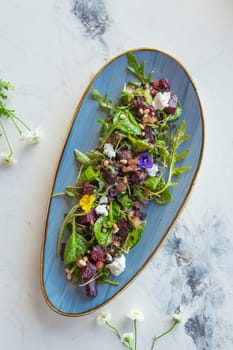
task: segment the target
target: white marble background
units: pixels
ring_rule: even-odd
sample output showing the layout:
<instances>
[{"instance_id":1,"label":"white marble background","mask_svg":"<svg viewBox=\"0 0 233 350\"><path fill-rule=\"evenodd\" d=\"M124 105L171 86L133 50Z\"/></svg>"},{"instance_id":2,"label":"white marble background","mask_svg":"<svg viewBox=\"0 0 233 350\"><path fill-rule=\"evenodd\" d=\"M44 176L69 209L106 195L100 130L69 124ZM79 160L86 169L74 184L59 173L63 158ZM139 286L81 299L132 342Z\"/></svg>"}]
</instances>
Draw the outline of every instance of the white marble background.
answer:
<instances>
[{"instance_id":1,"label":"white marble background","mask_svg":"<svg viewBox=\"0 0 233 350\"><path fill-rule=\"evenodd\" d=\"M129 322L124 318L128 310L138 307L144 314L146 321L139 326L139 349L149 349L151 338L169 325L169 315L179 311L184 321L172 334L160 341L157 349L216 350L233 350L233 276L233 215L232 157L233 147L233 101L232 97L233 69L233 0L186 0L168 1L146 0L142 2L130 0L86 0L39 0L0 0L0 71L2 78L11 81L17 90L11 95L10 104L34 128L39 127L43 133L42 142L30 148L24 148L17 140L15 132L11 131L16 156L18 163L11 167L0 164L0 233L1 241L0 264L0 349L20 350L99 349L118 349L122 347L112 333L96 325L94 314L80 318L66 318L53 313L46 305L41 295L39 275L40 247L50 189L59 157L75 107L91 77L106 60L126 49L145 46L162 49L177 57L186 67L191 74L197 87L202 101L206 123L206 141L204 157L198 180L181 219L160 251L140 276L127 290L104 309L110 311L116 323L123 331L129 331ZM0 151L4 151L4 144L0 138Z\"/></svg>"}]
</instances>

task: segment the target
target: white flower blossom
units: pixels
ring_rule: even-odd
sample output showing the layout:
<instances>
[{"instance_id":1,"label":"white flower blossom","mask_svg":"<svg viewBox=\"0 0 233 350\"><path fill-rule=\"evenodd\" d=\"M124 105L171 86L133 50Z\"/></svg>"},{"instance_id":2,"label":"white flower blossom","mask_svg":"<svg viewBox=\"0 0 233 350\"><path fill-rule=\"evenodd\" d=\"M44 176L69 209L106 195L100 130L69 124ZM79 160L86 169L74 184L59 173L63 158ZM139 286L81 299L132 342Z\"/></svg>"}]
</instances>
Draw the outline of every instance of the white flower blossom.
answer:
<instances>
[{"instance_id":1,"label":"white flower blossom","mask_svg":"<svg viewBox=\"0 0 233 350\"><path fill-rule=\"evenodd\" d=\"M144 317L141 311L137 310L133 310L131 311L127 314L128 318L129 318L133 320L144 321Z\"/></svg>"},{"instance_id":2,"label":"white flower blossom","mask_svg":"<svg viewBox=\"0 0 233 350\"><path fill-rule=\"evenodd\" d=\"M130 333L123 333L121 337L121 342L126 345L128 344L132 344L131 343L134 338L134 336L132 332L128 332Z\"/></svg>"},{"instance_id":3,"label":"white flower blossom","mask_svg":"<svg viewBox=\"0 0 233 350\"><path fill-rule=\"evenodd\" d=\"M179 314L174 314L172 318L173 318L173 320L177 323L181 323L182 321L182 320Z\"/></svg>"},{"instance_id":4,"label":"white flower blossom","mask_svg":"<svg viewBox=\"0 0 233 350\"><path fill-rule=\"evenodd\" d=\"M103 153L109 157L110 158L115 158L116 154L114 150L113 145L109 143L105 143L104 146L104 148Z\"/></svg>"},{"instance_id":5,"label":"white flower blossom","mask_svg":"<svg viewBox=\"0 0 233 350\"><path fill-rule=\"evenodd\" d=\"M108 216L108 211L105 204L101 204L99 205L95 208L95 212L99 215Z\"/></svg>"},{"instance_id":6,"label":"white flower blossom","mask_svg":"<svg viewBox=\"0 0 233 350\"><path fill-rule=\"evenodd\" d=\"M157 173L159 169L157 164L153 164L152 168L146 168L147 172L149 176L156 176Z\"/></svg>"},{"instance_id":7,"label":"white flower blossom","mask_svg":"<svg viewBox=\"0 0 233 350\"><path fill-rule=\"evenodd\" d=\"M168 107L168 103L170 99L171 95L171 93L169 92L161 92L157 93L153 100L152 105L154 106L155 110L162 110L167 107Z\"/></svg>"},{"instance_id":8,"label":"white flower blossom","mask_svg":"<svg viewBox=\"0 0 233 350\"><path fill-rule=\"evenodd\" d=\"M103 325L111 319L111 314L108 312L103 312L99 314L97 318L97 322L99 325Z\"/></svg>"},{"instance_id":9,"label":"white flower blossom","mask_svg":"<svg viewBox=\"0 0 233 350\"><path fill-rule=\"evenodd\" d=\"M112 263L106 265L106 267L110 269L111 273L116 276L118 276L125 270L126 264L126 259L124 255L120 255L119 257L115 257Z\"/></svg>"},{"instance_id":10,"label":"white flower blossom","mask_svg":"<svg viewBox=\"0 0 233 350\"><path fill-rule=\"evenodd\" d=\"M39 129L37 129L34 131L28 132L24 134L22 134L22 136L20 138L21 141L24 141L30 144L32 144L36 143L40 141L40 133Z\"/></svg>"},{"instance_id":11,"label":"white flower blossom","mask_svg":"<svg viewBox=\"0 0 233 350\"><path fill-rule=\"evenodd\" d=\"M13 155L10 155L5 153L1 153L0 156L3 160L4 162L10 165L15 163L17 162Z\"/></svg>"}]
</instances>

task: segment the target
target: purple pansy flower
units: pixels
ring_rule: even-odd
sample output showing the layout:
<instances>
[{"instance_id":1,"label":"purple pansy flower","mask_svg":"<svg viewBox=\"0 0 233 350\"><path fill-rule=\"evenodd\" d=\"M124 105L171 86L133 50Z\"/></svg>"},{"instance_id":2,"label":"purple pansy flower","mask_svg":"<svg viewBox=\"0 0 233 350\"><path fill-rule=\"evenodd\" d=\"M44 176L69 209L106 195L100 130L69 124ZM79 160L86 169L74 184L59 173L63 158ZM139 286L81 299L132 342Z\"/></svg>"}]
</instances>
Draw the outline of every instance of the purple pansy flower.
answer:
<instances>
[{"instance_id":1,"label":"purple pansy flower","mask_svg":"<svg viewBox=\"0 0 233 350\"><path fill-rule=\"evenodd\" d=\"M153 164L152 159L150 157L149 152L145 152L140 154L140 157L138 161L138 165L141 167L148 168L152 168Z\"/></svg>"}]
</instances>

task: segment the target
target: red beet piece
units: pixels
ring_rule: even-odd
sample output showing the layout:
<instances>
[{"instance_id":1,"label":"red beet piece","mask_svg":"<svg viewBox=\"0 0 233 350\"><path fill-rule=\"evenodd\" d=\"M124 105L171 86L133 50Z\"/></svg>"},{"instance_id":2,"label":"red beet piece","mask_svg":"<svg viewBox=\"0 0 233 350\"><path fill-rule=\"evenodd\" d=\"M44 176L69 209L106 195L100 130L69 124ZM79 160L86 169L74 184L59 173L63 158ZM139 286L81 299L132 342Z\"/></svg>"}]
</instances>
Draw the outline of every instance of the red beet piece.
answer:
<instances>
[{"instance_id":1,"label":"red beet piece","mask_svg":"<svg viewBox=\"0 0 233 350\"><path fill-rule=\"evenodd\" d=\"M96 262L98 261L103 262L104 260L104 253L103 249L99 246L94 246L91 251L91 259Z\"/></svg>"},{"instance_id":2,"label":"red beet piece","mask_svg":"<svg viewBox=\"0 0 233 350\"><path fill-rule=\"evenodd\" d=\"M94 277L96 270L96 266L93 264L89 262L88 262L87 266L82 269L82 277L88 280Z\"/></svg>"},{"instance_id":3,"label":"red beet piece","mask_svg":"<svg viewBox=\"0 0 233 350\"><path fill-rule=\"evenodd\" d=\"M176 95L172 92L170 96L169 102L168 103L168 107L167 107L163 110L168 114L174 114L176 110L177 106L178 99Z\"/></svg>"},{"instance_id":4,"label":"red beet piece","mask_svg":"<svg viewBox=\"0 0 233 350\"><path fill-rule=\"evenodd\" d=\"M170 89L170 85L168 81L169 80L162 78L164 79L160 79L159 82L159 89L164 91L168 91Z\"/></svg>"},{"instance_id":5,"label":"red beet piece","mask_svg":"<svg viewBox=\"0 0 233 350\"><path fill-rule=\"evenodd\" d=\"M86 296L93 296L93 297L97 296L98 292L97 287L97 283L95 279L94 281L92 281L85 286L86 294Z\"/></svg>"}]
</instances>

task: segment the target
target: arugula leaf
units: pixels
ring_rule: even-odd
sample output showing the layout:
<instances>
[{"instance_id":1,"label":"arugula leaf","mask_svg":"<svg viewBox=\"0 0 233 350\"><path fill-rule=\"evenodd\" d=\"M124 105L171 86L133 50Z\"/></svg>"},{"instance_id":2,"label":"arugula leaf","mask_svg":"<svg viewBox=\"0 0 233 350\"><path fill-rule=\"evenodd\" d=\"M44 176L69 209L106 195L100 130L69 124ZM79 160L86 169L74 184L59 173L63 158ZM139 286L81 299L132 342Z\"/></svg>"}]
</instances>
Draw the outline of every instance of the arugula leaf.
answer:
<instances>
[{"instance_id":1,"label":"arugula leaf","mask_svg":"<svg viewBox=\"0 0 233 350\"><path fill-rule=\"evenodd\" d=\"M145 141L141 140L142 139L137 139L134 137L130 135L128 135L128 138L132 145L133 150L137 152L144 152L152 149L154 147L152 146Z\"/></svg>"},{"instance_id":2,"label":"arugula leaf","mask_svg":"<svg viewBox=\"0 0 233 350\"><path fill-rule=\"evenodd\" d=\"M129 232L124 243L123 248L123 249L128 250L135 246L137 244L141 237L141 235L145 227L146 223L147 222L143 222L140 226L141 227L137 228L136 227L133 223L133 220L132 222L131 222L133 225L133 230Z\"/></svg>"},{"instance_id":3,"label":"arugula leaf","mask_svg":"<svg viewBox=\"0 0 233 350\"><path fill-rule=\"evenodd\" d=\"M119 194L117 197L117 199L122 206L124 210L127 210L132 208L133 202L129 197L128 194Z\"/></svg>"},{"instance_id":4,"label":"arugula leaf","mask_svg":"<svg viewBox=\"0 0 233 350\"><path fill-rule=\"evenodd\" d=\"M169 188L168 187L164 189L163 192L160 193L159 197L156 197L155 199L156 203L161 204L165 204L169 203L172 199L172 195Z\"/></svg>"},{"instance_id":5,"label":"arugula leaf","mask_svg":"<svg viewBox=\"0 0 233 350\"><path fill-rule=\"evenodd\" d=\"M76 261L77 257L85 254L88 248L87 240L80 234L76 232L75 225L75 219L73 218L72 228L72 232L70 237L67 242L64 254L64 264L67 265L71 263Z\"/></svg>"},{"instance_id":6,"label":"arugula leaf","mask_svg":"<svg viewBox=\"0 0 233 350\"><path fill-rule=\"evenodd\" d=\"M103 217L98 218L95 223L94 226L94 233L97 241L100 246L104 246L109 245L112 241L112 237L111 230L107 229L106 228L109 218L105 216L101 216Z\"/></svg>"},{"instance_id":7,"label":"arugula leaf","mask_svg":"<svg viewBox=\"0 0 233 350\"><path fill-rule=\"evenodd\" d=\"M91 166L88 166L86 170L84 172L82 176L82 181L86 182L90 182L98 178L99 176L99 171L98 171L93 168L93 166L89 165Z\"/></svg>"},{"instance_id":8,"label":"arugula leaf","mask_svg":"<svg viewBox=\"0 0 233 350\"><path fill-rule=\"evenodd\" d=\"M91 163L91 159L84 153L83 153L77 149L75 149L74 152L76 160L85 165L89 165Z\"/></svg>"},{"instance_id":9,"label":"arugula leaf","mask_svg":"<svg viewBox=\"0 0 233 350\"><path fill-rule=\"evenodd\" d=\"M128 62L129 66L127 68L130 72L134 74L141 82L146 83L150 83L152 80L152 72L149 72L148 76L146 78L144 71L145 62L143 60L141 64L139 64L136 56L130 52L127 54Z\"/></svg>"},{"instance_id":10,"label":"arugula leaf","mask_svg":"<svg viewBox=\"0 0 233 350\"><path fill-rule=\"evenodd\" d=\"M111 110L113 111L115 109L113 105L112 100L109 100L108 98L108 94L106 94L103 96L101 96L100 92L96 89L92 88L91 91L92 96L98 103L101 108L108 111Z\"/></svg>"},{"instance_id":11,"label":"arugula leaf","mask_svg":"<svg viewBox=\"0 0 233 350\"><path fill-rule=\"evenodd\" d=\"M127 134L137 135L141 135L142 131L138 123L132 114L129 110L125 110L123 111L118 109L114 115L113 118L113 125L117 125L117 128L120 128L121 132L125 132ZM120 119L124 116L126 118L122 119Z\"/></svg>"}]
</instances>

